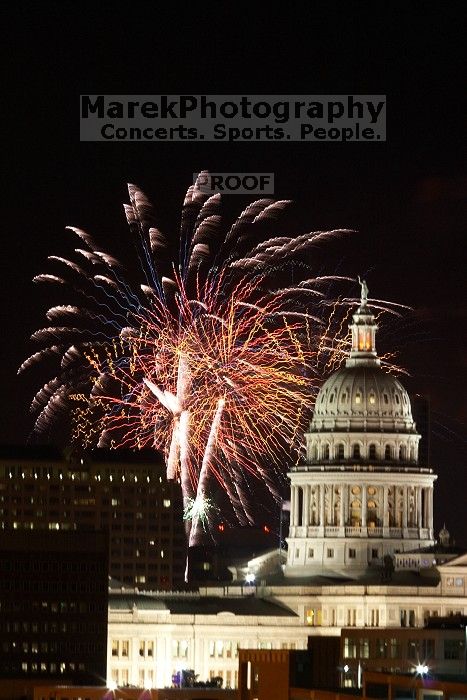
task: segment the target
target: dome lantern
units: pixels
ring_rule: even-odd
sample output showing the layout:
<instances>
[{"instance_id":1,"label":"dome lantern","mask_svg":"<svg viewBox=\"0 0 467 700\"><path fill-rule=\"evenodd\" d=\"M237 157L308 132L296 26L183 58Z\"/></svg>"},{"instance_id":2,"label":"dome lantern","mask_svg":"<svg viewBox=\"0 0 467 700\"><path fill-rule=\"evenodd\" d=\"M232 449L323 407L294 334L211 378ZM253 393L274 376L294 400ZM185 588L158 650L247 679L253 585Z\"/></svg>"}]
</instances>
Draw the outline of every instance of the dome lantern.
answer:
<instances>
[{"instance_id":1,"label":"dome lantern","mask_svg":"<svg viewBox=\"0 0 467 700\"><path fill-rule=\"evenodd\" d=\"M346 362L346 367L352 367L360 365L371 366L377 366L381 363L376 353L375 338L377 327L374 316L368 307L367 302L368 288L365 280L360 280L359 276L359 282L361 286L361 295L360 306L353 315L353 323L349 326L352 333L352 348L349 357Z\"/></svg>"}]
</instances>

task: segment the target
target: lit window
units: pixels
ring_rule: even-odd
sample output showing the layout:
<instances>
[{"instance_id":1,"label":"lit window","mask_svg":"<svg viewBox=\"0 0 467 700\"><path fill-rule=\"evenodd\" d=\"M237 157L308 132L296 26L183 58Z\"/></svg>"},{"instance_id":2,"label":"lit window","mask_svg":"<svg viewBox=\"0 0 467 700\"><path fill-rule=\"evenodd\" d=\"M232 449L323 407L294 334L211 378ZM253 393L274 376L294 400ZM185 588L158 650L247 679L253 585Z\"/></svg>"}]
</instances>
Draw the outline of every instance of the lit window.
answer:
<instances>
[{"instance_id":1,"label":"lit window","mask_svg":"<svg viewBox=\"0 0 467 700\"><path fill-rule=\"evenodd\" d=\"M163 507L165 508L169 508L171 506L171 502L170 499L164 499L163 502Z\"/></svg>"},{"instance_id":2,"label":"lit window","mask_svg":"<svg viewBox=\"0 0 467 700\"><path fill-rule=\"evenodd\" d=\"M369 403L373 405L374 405L376 401L375 396L374 394L371 394L369 398Z\"/></svg>"},{"instance_id":3,"label":"lit window","mask_svg":"<svg viewBox=\"0 0 467 700\"><path fill-rule=\"evenodd\" d=\"M344 658L357 658L357 640L352 638L346 637L344 640Z\"/></svg>"},{"instance_id":4,"label":"lit window","mask_svg":"<svg viewBox=\"0 0 467 700\"><path fill-rule=\"evenodd\" d=\"M355 396L355 402L356 404L360 404L361 402L361 394L359 393L358 392Z\"/></svg>"},{"instance_id":5,"label":"lit window","mask_svg":"<svg viewBox=\"0 0 467 700\"><path fill-rule=\"evenodd\" d=\"M369 638L365 638L361 637L359 641L359 654L360 658L364 658L368 659L369 657Z\"/></svg>"}]
</instances>

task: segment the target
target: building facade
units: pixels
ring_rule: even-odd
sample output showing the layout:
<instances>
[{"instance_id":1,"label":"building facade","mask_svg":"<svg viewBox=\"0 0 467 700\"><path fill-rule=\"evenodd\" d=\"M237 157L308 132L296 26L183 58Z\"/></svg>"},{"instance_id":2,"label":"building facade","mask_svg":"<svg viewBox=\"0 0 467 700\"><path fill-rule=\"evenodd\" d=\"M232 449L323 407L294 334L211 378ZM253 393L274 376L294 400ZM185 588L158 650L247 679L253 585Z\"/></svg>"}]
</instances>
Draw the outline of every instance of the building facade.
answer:
<instances>
[{"instance_id":1,"label":"building facade","mask_svg":"<svg viewBox=\"0 0 467 700\"><path fill-rule=\"evenodd\" d=\"M0 680L0 688L10 679L59 679L63 681L100 685L106 672L106 659L108 599L108 544L106 536L102 533L3 531L0 535Z\"/></svg>"},{"instance_id":2,"label":"building facade","mask_svg":"<svg viewBox=\"0 0 467 700\"><path fill-rule=\"evenodd\" d=\"M376 352L375 337L377 328L375 318L368 305L365 288L359 307L353 317L351 350L345 366L330 376L318 393L313 419L306 435L306 462L291 469L291 509L286 576L309 576L317 573L338 574L354 577L365 574L369 568L381 565L385 556L433 545L433 488L436 477L431 468L418 466L418 447L420 438L412 414L409 396L399 380L384 371Z\"/></svg>"},{"instance_id":3,"label":"building facade","mask_svg":"<svg viewBox=\"0 0 467 700\"><path fill-rule=\"evenodd\" d=\"M173 673L183 668L194 669L202 680L218 676L223 678L224 686L237 687L238 649L278 650L285 649L306 650L310 636L340 636L342 628L385 630L422 629L430 618L467 615L467 554L436 568L436 579L419 577L417 585L396 583L371 585L335 583L316 585L292 585L285 580L283 585L257 586L246 584L201 589L198 593L180 593L175 596L148 593L143 595L128 591L115 591L109 602L108 652L108 678L119 685L134 684L140 687L151 683L159 687L170 686Z\"/></svg>"},{"instance_id":4,"label":"building facade","mask_svg":"<svg viewBox=\"0 0 467 700\"><path fill-rule=\"evenodd\" d=\"M102 531L107 533L109 544L109 574L128 586L156 589L171 589L183 585L185 564L186 544L183 528L181 495L179 484L166 481L164 466L146 454L123 454L119 451L98 451L89 457L70 454L67 459L55 451L33 447L29 449L4 450L0 457L0 532L25 530L90 531Z\"/></svg>"}]
</instances>

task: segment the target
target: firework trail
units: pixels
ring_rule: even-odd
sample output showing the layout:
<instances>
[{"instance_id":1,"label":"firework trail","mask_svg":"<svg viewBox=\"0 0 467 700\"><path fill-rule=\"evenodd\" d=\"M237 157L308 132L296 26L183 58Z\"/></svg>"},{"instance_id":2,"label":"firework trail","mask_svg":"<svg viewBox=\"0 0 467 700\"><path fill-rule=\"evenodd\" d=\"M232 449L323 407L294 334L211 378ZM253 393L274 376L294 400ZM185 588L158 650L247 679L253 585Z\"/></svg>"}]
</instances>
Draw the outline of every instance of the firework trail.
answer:
<instances>
[{"instance_id":1,"label":"firework trail","mask_svg":"<svg viewBox=\"0 0 467 700\"><path fill-rule=\"evenodd\" d=\"M46 315L53 324L32 334L44 347L24 362L20 371L49 356L59 358L60 370L35 396L31 410L38 411L35 430L47 430L58 414L75 404L74 439L86 446L154 447L165 454L167 477L181 482L189 544L198 544L216 508L211 496L213 479L222 486L240 523L252 522L248 493L251 478L262 480L277 501L281 476L299 453L303 430L324 373L341 362L347 348L345 319L355 299L329 300L329 286L350 278L309 277L291 286L284 285L288 264L310 275L306 257L314 246L348 231L342 230L309 233L293 237L270 237L271 228L289 202L264 199L251 203L228 229L220 216L220 195L206 196L195 184L189 188L183 205L178 254L172 255L169 238L159 230L151 205L137 186L129 185L130 204L124 206L146 281L137 288L129 284L118 261L100 249L88 233L72 227L82 247L74 249L79 263L55 255L49 259L64 270L61 275L39 274L34 281L70 285L83 304L53 306Z\"/></svg>"}]
</instances>

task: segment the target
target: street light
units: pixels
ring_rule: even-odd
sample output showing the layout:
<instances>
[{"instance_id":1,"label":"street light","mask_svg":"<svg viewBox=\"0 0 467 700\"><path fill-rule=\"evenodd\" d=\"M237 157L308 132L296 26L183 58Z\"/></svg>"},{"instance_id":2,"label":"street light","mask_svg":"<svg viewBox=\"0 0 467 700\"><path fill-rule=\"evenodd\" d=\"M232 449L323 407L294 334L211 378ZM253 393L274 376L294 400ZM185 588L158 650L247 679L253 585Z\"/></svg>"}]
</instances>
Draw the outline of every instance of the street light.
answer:
<instances>
[{"instance_id":1,"label":"street light","mask_svg":"<svg viewBox=\"0 0 467 700\"><path fill-rule=\"evenodd\" d=\"M415 669L417 674L422 675L424 675L428 673L429 669L427 665L423 664L417 664Z\"/></svg>"}]
</instances>

